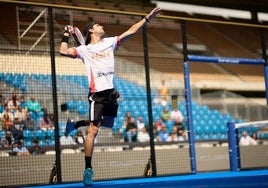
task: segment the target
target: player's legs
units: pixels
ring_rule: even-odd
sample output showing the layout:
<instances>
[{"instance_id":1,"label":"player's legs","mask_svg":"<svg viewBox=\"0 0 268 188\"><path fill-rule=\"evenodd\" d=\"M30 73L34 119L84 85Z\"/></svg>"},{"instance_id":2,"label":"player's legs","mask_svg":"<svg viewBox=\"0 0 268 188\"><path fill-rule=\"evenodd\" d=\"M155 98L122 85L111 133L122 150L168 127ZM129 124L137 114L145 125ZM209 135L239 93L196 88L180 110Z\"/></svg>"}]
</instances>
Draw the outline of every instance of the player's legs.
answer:
<instances>
[{"instance_id":1,"label":"player's legs","mask_svg":"<svg viewBox=\"0 0 268 188\"><path fill-rule=\"evenodd\" d=\"M94 173L93 170L91 162L94 148L95 139L98 133L101 122L101 119L103 110L103 106L101 103L97 103L93 100L91 100L90 103L90 118L91 120L87 129L86 134L86 138L84 146L85 146L85 168L83 176L83 183L86 185L91 185L93 181L92 181Z\"/></svg>"},{"instance_id":2,"label":"player's legs","mask_svg":"<svg viewBox=\"0 0 268 188\"><path fill-rule=\"evenodd\" d=\"M88 157L92 157L94 146L94 141L98 133L100 125L100 122L96 123L96 125L92 122L91 121L88 127L86 132L85 149L85 156Z\"/></svg>"}]
</instances>

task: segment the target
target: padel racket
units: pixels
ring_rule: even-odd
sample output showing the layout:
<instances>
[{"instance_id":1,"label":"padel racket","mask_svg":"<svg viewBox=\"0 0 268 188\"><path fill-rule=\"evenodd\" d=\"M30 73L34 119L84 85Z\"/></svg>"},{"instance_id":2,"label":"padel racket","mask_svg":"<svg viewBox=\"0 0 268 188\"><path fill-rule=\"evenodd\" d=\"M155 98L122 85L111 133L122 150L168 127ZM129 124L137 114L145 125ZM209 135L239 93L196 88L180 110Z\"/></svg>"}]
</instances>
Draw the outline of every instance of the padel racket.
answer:
<instances>
[{"instance_id":1,"label":"padel racket","mask_svg":"<svg viewBox=\"0 0 268 188\"><path fill-rule=\"evenodd\" d=\"M85 41L83 36L80 30L78 29L80 28L75 27L74 26L72 35L78 46L79 45L85 45Z\"/></svg>"}]
</instances>

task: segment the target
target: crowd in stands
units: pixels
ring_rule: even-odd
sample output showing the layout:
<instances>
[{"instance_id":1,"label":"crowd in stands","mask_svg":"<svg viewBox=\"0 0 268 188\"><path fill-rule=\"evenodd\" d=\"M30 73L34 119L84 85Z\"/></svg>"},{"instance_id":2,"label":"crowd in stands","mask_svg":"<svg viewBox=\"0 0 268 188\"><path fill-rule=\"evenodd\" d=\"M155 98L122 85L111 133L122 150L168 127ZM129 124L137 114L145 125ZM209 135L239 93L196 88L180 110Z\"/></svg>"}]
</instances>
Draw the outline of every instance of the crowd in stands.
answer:
<instances>
[{"instance_id":1,"label":"crowd in stands","mask_svg":"<svg viewBox=\"0 0 268 188\"><path fill-rule=\"evenodd\" d=\"M31 96L27 101L23 95L19 96L14 90L10 96L5 97L0 90L0 105L2 110L0 112L0 130L6 132L1 138L1 143L0 148L12 148L14 152L18 153L18 155L26 155L36 153L36 151L29 151L23 145L25 138L24 131L35 131L39 130L46 131L54 129L54 123L53 114L48 114L47 110L42 109L40 102L36 100L34 96ZM39 141L36 138L31 140L33 148L37 149Z\"/></svg>"},{"instance_id":2,"label":"crowd in stands","mask_svg":"<svg viewBox=\"0 0 268 188\"><path fill-rule=\"evenodd\" d=\"M182 141L188 140L188 134L183 124L183 120L184 118L181 112L176 108L171 111L166 107L165 107L162 112L161 116L157 121L153 123L153 127L154 141L159 142ZM140 116L136 118L132 116L131 112L127 112L125 115L124 121L120 131L122 135L122 141L130 143L133 142L148 142L150 138L148 130L149 129L148 125L143 122L143 118Z\"/></svg>"},{"instance_id":3,"label":"crowd in stands","mask_svg":"<svg viewBox=\"0 0 268 188\"><path fill-rule=\"evenodd\" d=\"M13 92L9 97L5 98L0 90L0 104L3 110L0 113L0 130L5 131L5 135L2 135L0 148L7 149L12 149L17 155L24 156L44 153L44 149L40 146L40 142L35 136L32 140L32 144L27 147L24 146L25 137L24 132L25 130L32 131L40 131L47 132L50 130L54 130L54 119L53 114L49 114L43 109L38 101L33 95L27 100L25 100L24 96L17 96L17 92ZM185 126L183 114L176 108L170 109L166 104L167 97L165 96L161 99L166 102L159 103L162 107L162 111L161 115L153 124L153 133L155 142L165 142L188 141L188 133ZM149 130L148 124L144 121L142 116L134 117L129 110L125 115L123 123L120 132L122 136L120 141L129 143L136 142L144 143L150 141ZM60 145L82 145L85 141L84 135L86 135L82 130L78 130L74 135L62 135L60 138ZM240 144L241 146L250 145L256 145L258 142L256 137L257 135L248 136L246 130L241 133Z\"/></svg>"}]
</instances>

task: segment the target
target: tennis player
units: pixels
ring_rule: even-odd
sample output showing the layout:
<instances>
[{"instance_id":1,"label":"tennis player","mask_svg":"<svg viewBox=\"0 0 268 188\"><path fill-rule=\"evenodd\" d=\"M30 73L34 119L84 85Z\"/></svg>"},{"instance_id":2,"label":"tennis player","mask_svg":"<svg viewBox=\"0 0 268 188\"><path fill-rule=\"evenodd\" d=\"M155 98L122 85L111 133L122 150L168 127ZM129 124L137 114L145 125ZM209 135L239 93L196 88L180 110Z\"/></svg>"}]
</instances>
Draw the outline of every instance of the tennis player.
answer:
<instances>
[{"instance_id":1,"label":"tennis player","mask_svg":"<svg viewBox=\"0 0 268 188\"><path fill-rule=\"evenodd\" d=\"M105 33L102 25L95 23L91 23L87 24L84 31L85 39L85 45L81 45L77 47L69 47L68 42L69 36L73 34L74 30L72 26L64 26L64 32L60 46L60 54L66 56L74 58L80 58L85 66L89 83L89 91L88 98L90 105L90 120L86 121L75 122L67 121L66 128L66 134L68 134L75 129L81 126L83 126L88 122L88 126L85 144L85 169L83 175L83 183L86 185L92 185L93 181L92 180L94 175L91 162L93 153L94 144L94 140L98 132L100 126L103 126L112 128L114 123L114 119L117 115L118 104L117 101L119 94L114 88L113 82L114 74L114 50L135 34L138 31L147 23L148 23L162 10L158 7L156 7L142 19L133 25L125 32L118 36L105 38L103 37Z\"/></svg>"}]
</instances>

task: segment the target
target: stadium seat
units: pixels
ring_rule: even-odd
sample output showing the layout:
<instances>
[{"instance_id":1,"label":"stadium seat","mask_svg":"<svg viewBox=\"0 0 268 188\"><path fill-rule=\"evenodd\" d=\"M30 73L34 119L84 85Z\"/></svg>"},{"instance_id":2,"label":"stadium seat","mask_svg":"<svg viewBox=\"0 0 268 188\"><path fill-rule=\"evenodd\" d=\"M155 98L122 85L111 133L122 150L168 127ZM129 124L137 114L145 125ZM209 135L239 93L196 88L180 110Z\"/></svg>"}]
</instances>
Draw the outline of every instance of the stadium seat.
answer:
<instances>
[{"instance_id":1,"label":"stadium seat","mask_svg":"<svg viewBox=\"0 0 268 188\"><path fill-rule=\"evenodd\" d=\"M33 141L31 140L25 140L25 138L23 144L26 148L27 147L33 146Z\"/></svg>"},{"instance_id":2,"label":"stadium seat","mask_svg":"<svg viewBox=\"0 0 268 188\"><path fill-rule=\"evenodd\" d=\"M47 145L52 146L56 145L55 144L55 140L53 139L48 139L48 141Z\"/></svg>"},{"instance_id":3,"label":"stadium seat","mask_svg":"<svg viewBox=\"0 0 268 188\"><path fill-rule=\"evenodd\" d=\"M39 146L47 146L48 145L46 141L44 140L39 140Z\"/></svg>"},{"instance_id":4,"label":"stadium seat","mask_svg":"<svg viewBox=\"0 0 268 188\"><path fill-rule=\"evenodd\" d=\"M35 133L35 137L40 141L44 140L46 137L46 132L42 130L37 130Z\"/></svg>"},{"instance_id":5,"label":"stadium seat","mask_svg":"<svg viewBox=\"0 0 268 188\"><path fill-rule=\"evenodd\" d=\"M33 137L34 139L34 135L33 131L29 130L23 130L24 141L30 141L32 144Z\"/></svg>"},{"instance_id":6,"label":"stadium seat","mask_svg":"<svg viewBox=\"0 0 268 188\"><path fill-rule=\"evenodd\" d=\"M55 134L55 130L51 129L47 131L47 135L49 139L54 139Z\"/></svg>"},{"instance_id":7,"label":"stadium seat","mask_svg":"<svg viewBox=\"0 0 268 188\"><path fill-rule=\"evenodd\" d=\"M68 100L67 105L68 109L70 112L74 112L75 111L77 107L75 101L71 101L73 100L69 101Z\"/></svg>"},{"instance_id":8,"label":"stadium seat","mask_svg":"<svg viewBox=\"0 0 268 188\"><path fill-rule=\"evenodd\" d=\"M4 107L2 106L0 106L0 112L1 114L4 110Z\"/></svg>"},{"instance_id":9,"label":"stadium seat","mask_svg":"<svg viewBox=\"0 0 268 188\"><path fill-rule=\"evenodd\" d=\"M81 105L77 106L77 112L79 116L83 116L87 114L87 109L84 105L80 104Z\"/></svg>"},{"instance_id":10,"label":"stadium seat","mask_svg":"<svg viewBox=\"0 0 268 188\"><path fill-rule=\"evenodd\" d=\"M5 136L5 131L4 130L0 130L0 139Z\"/></svg>"}]
</instances>

